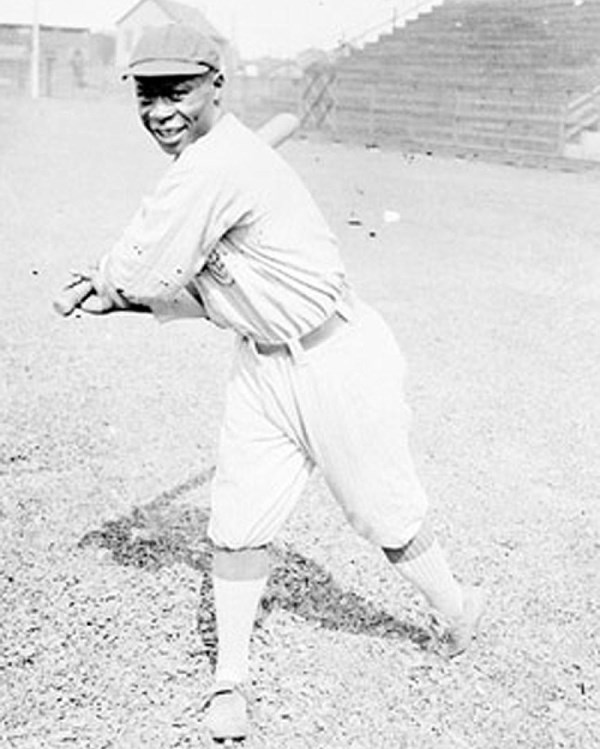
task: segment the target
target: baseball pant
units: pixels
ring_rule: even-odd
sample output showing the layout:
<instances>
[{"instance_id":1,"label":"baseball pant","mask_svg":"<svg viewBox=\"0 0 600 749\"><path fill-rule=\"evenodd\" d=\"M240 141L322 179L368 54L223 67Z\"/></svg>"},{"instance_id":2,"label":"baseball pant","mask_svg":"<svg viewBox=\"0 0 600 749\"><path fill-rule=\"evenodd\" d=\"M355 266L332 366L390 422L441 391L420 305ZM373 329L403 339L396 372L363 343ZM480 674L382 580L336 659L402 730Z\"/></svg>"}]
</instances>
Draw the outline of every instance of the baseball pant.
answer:
<instances>
[{"instance_id":1,"label":"baseball pant","mask_svg":"<svg viewBox=\"0 0 600 749\"><path fill-rule=\"evenodd\" d=\"M410 413L403 395L404 360L390 329L375 310L356 300L351 317L329 337L308 350L285 350L261 355L250 340L239 339L227 390L225 412L211 497L212 507L208 534L217 546L235 550L266 545L276 537L298 500L312 469L319 467L332 492L356 531L379 546L399 549L415 535L427 511L427 499L415 471L408 444Z\"/></svg>"}]
</instances>

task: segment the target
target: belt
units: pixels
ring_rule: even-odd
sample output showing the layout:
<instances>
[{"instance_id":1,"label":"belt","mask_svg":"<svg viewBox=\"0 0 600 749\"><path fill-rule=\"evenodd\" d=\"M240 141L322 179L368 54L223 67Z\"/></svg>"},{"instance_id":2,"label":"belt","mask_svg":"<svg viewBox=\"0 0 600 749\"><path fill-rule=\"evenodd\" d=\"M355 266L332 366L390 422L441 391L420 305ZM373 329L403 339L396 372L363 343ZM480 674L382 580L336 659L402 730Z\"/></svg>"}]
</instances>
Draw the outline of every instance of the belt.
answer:
<instances>
[{"instance_id":1,"label":"belt","mask_svg":"<svg viewBox=\"0 0 600 749\"><path fill-rule=\"evenodd\" d=\"M329 319L316 328L295 341L291 342L272 343L254 342L255 350L262 355L267 355L279 353L292 353L292 346L297 342L303 350L308 350L313 348L331 337L340 328L347 324L347 320L339 312L335 312Z\"/></svg>"}]
</instances>

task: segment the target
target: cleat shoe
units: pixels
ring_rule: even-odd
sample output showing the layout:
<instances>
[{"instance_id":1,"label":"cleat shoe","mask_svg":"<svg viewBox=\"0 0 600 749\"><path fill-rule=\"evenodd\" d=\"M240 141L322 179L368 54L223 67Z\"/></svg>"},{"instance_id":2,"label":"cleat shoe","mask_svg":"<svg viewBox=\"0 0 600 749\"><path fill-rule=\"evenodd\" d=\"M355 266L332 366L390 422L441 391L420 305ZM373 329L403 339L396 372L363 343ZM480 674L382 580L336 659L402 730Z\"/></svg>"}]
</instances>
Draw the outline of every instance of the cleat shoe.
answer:
<instances>
[{"instance_id":1,"label":"cleat shoe","mask_svg":"<svg viewBox=\"0 0 600 749\"><path fill-rule=\"evenodd\" d=\"M231 682L217 682L205 697L203 707L208 709L204 723L214 741L223 743L230 746L233 741L241 741L246 738L248 731L247 701L239 685Z\"/></svg>"},{"instance_id":2,"label":"cleat shoe","mask_svg":"<svg viewBox=\"0 0 600 749\"><path fill-rule=\"evenodd\" d=\"M484 596L480 588L467 586L463 590L463 613L461 617L451 622L446 631L444 638L445 645L444 652L449 659L460 655L467 650L477 633L478 626L483 613L484 603Z\"/></svg>"}]
</instances>

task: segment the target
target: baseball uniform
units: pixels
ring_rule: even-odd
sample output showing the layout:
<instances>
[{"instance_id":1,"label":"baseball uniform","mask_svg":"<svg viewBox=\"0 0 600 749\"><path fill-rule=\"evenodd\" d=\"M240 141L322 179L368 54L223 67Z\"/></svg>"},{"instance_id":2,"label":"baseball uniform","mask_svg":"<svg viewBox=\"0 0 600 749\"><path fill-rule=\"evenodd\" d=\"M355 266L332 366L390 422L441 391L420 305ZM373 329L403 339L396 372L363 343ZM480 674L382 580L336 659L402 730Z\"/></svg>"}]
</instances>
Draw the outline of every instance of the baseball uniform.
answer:
<instances>
[{"instance_id":1,"label":"baseball uniform","mask_svg":"<svg viewBox=\"0 0 600 749\"><path fill-rule=\"evenodd\" d=\"M356 531L383 547L398 548L414 537L426 512L427 501L414 470L407 443L410 415L402 394L404 362L393 336L377 312L356 297L346 277L336 239L302 181L279 155L230 114L223 115L206 135L189 146L169 167L152 195L148 196L119 241L101 261L98 282L105 294L149 307L161 321L198 315L237 333L235 358L227 386L226 407L212 496L210 535L219 547L238 549L264 545L273 539L291 511L315 465L319 468Z\"/></svg>"}]
</instances>

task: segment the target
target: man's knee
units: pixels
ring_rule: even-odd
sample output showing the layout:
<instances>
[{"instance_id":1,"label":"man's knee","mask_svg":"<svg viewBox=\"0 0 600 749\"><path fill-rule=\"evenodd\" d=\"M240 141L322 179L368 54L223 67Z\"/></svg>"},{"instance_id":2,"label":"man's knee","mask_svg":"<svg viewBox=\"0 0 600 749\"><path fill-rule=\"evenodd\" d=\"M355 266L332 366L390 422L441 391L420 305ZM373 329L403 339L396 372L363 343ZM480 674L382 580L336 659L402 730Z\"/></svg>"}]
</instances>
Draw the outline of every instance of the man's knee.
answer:
<instances>
[{"instance_id":1,"label":"man's knee","mask_svg":"<svg viewBox=\"0 0 600 749\"><path fill-rule=\"evenodd\" d=\"M411 561L426 551L433 543L435 539L435 534L428 517L420 525L417 531L407 543L401 546L393 548L383 546L383 551L388 560L393 564Z\"/></svg>"},{"instance_id":2,"label":"man's knee","mask_svg":"<svg viewBox=\"0 0 600 749\"><path fill-rule=\"evenodd\" d=\"M269 554L267 546L252 548L231 549L217 546L214 550L213 561L213 574L223 579L236 580L250 580L265 577L269 574Z\"/></svg>"}]
</instances>

